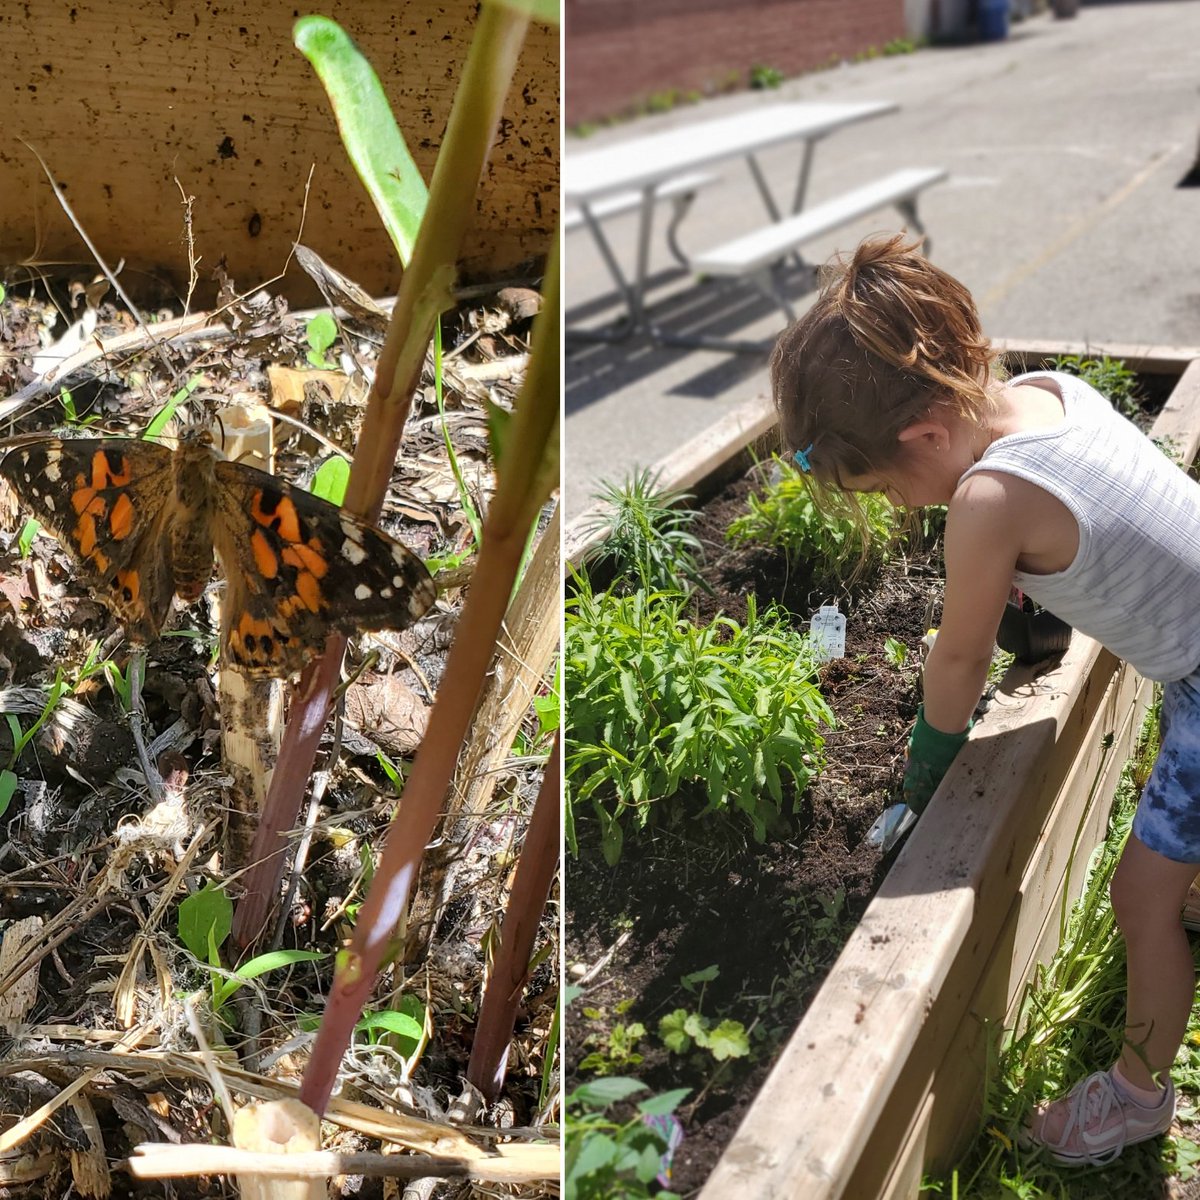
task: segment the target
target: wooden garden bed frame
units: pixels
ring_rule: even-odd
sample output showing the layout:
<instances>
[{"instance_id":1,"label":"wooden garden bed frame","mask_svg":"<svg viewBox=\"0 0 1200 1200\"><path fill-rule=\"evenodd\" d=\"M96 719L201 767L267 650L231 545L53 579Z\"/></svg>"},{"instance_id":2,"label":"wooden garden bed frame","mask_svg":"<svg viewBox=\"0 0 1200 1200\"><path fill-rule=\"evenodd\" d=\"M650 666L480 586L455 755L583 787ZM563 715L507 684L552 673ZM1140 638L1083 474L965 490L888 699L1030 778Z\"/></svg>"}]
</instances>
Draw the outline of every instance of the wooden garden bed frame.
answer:
<instances>
[{"instance_id":1,"label":"wooden garden bed frame","mask_svg":"<svg viewBox=\"0 0 1200 1200\"><path fill-rule=\"evenodd\" d=\"M1000 1024L1011 1024L1025 983L1058 946L1060 913L1079 895L1089 856L1103 837L1118 776L1136 742L1153 687L1094 641L1076 633L1066 654L1047 671L1014 665L1001 682L985 720L977 725L790 1040L701 1194L700 1200L774 1200L782 1196L818 1200L911 1200L919 1195L922 1173L951 1163L979 1126L988 1041ZM1189 463L1200 448L1200 349L1000 342L997 347L1032 369L1059 353L1115 356L1142 373L1178 375L1178 381L1151 434L1171 438ZM766 400L745 404L660 464L660 484L704 495L745 467L751 449L768 454L777 447L774 414ZM577 563L591 544L579 519L567 531L566 556Z\"/></svg>"}]
</instances>

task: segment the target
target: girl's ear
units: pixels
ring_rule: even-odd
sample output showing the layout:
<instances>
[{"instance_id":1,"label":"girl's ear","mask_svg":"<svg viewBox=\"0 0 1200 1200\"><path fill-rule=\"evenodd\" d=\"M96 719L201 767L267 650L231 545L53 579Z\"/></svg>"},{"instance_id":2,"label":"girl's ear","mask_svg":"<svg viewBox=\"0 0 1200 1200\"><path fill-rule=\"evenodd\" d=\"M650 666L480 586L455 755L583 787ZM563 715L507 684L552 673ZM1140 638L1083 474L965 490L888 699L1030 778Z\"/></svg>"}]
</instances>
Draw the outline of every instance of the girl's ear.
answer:
<instances>
[{"instance_id":1,"label":"girl's ear","mask_svg":"<svg viewBox=\"0 0 1200 1200\"><path fill-rule=\"evenodd\" d=\"M901 430L898 436L899 443L926 443L933 449L945 449L950 440L949 430L945 424L932 419L925 419L913 423Z\"/></svg>"}]
</instances>

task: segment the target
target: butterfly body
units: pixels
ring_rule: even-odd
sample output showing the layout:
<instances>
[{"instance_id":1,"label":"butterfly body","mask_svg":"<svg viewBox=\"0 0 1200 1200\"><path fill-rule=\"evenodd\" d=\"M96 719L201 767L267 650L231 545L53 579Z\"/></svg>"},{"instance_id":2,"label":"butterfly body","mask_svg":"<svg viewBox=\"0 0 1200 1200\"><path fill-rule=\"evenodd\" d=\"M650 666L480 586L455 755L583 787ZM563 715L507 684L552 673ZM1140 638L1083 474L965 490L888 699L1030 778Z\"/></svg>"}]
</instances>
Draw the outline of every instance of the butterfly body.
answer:
<instances>
[{"instance_id":1,"label":"butterfly body","mask_svg":"<svg viewBox=\"0 0 1200 1200\"><path fill-rule=\"evenodd\" d=\"M264 471L218 458L204 433L185 437L174 450L151 442L121 439L44 439L17 446L0 461L0 474L72 554L95 595L118 615L131 641L145 643L159 637L175 595L189 603L199 597L212 575L214 551L226 580L222 640L228 660L253 676L292 675L321 651L329 632L406 627L430 608L437 593L425 567L413 553L367 522Z\"/></svg>"}]
</instances>

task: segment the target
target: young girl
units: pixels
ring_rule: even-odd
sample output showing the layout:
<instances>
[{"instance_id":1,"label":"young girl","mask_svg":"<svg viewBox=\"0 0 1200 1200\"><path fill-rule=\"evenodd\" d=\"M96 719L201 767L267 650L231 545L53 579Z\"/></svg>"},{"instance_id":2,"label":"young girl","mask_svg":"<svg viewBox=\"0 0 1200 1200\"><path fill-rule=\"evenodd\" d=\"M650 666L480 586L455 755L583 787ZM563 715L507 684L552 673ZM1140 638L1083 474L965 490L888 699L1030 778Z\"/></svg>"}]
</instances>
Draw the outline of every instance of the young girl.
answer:
<instances>
[{"instance_id":1,"label":"young girl","mask_svg":"<svg viewBox=\"0 0 1200 1200\"><path fill-rule=\"evenodd\" d=\"M1172 1124L1176 1100L1168 1072L1183 1036L1195 989L1195 968L1179 913L1200 862L1200 488L1088 384L1065 374L1037 371L1002 382L992 372L993 355L967 289L898 238L868 241L823 289L814 307L779 338L770 367L783 436L820 495L879 491L901 506L949 505L944 542L946 577L941 627L925 667L925 699L910 740L904 790L909 808L922 810L963 742L984 683L1000 618L1013 585L1132 664L1142 675L1164 683L1161 753L1140 802L1133 829L1112 883L1112 902L1128 951L1125 1045L1117 1063L1080 1081L1068 1095L1036 1111L1028 1133L1065 1164L1110 1162L1127 1145L1159 1135Z\"/></svg>"}]
</instances>

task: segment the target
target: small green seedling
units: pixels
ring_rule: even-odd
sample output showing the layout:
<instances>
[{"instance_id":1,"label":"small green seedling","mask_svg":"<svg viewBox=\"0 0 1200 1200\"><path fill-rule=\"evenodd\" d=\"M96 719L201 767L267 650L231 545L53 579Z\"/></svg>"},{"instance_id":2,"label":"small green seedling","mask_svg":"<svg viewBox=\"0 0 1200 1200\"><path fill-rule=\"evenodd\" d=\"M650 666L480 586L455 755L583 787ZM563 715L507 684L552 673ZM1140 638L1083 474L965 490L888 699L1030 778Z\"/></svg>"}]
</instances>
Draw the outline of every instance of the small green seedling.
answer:
<instances>
[{"instance_id":1,"label":"small green seedling","mask_svg":"<svg viewBox=\"0 0 1200 1200\"><path fill-rule=\"evenodd\" d=\"M903 668L908 658L908 648L905 642L889 636L884 642L884 654L890 665L898 669Z\"/></svg>"},{"instance_id":2,"label":"small green seedling","mask_svg":"<svg viewBox=\"0 0 1200 1200\"><path fill-rule=\"evenodd\" d=\"M338 336L337 326L331 314L327 312L320 312L308 320L306 327L306 336L309 347L306 356L308 363L317 369L328 370L336 369L337 364L329 359L326 352L332 347Z\"/></svg>"},{"instance_id":3,"label":"small green seedling","mask_svg":"<svg viewBox=\"0 0 1200 1200\"><path fill-rule=\"evenodd\" d=\"M343 503L350 474L350 463L340 455L333 455L319 467L314 477L312 490L315 495L331 503L340 507Z\"/></svg>"},{"instance_id":4,"label":"small green seedling","mask_svg":"<svg viewBox=\"0 0 1200 1200\"><path fill-rule=\"evenodd\" d=\"M18 550L21 557L28 557L31 550L32 544L40 529L40 525L37 520L31 518L24 523L18 538Z\"/></svg>"},{"instance_id":5,"label":"small green seedling","mask_svg":"<svg viewBox=\"0 0 1200 1200\"><path fill-rule=\"evenodd\" d=\"M152 418L142 435L143 440L153 439L159 436L174 417L179 406L199 387L206 381L202 374L196 374L189 379Z\"/></svg>"},{"instance_id":6,"label":"small green seedling","mask_svg":"<svg viewBox=\"0 0 1200 1200\"><path fill-rule=\"evenodd\" d=\"M203 888L189 896L180 904L178 912L178 930L180 939L196 958L209 967L211 974L211 1001L213 1013L218 1016L229 999L246 983L268 972L302 962L319 961L329 956L322 953L289 949L269 952L255 957L240 966L232 973L225 972L220 963L220 947L228 937L232 927L233 905L223 889L206 882Z\"/></svg>"}]
</instances>

